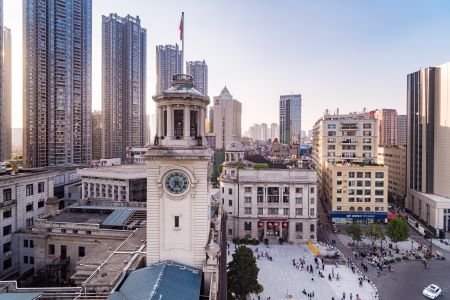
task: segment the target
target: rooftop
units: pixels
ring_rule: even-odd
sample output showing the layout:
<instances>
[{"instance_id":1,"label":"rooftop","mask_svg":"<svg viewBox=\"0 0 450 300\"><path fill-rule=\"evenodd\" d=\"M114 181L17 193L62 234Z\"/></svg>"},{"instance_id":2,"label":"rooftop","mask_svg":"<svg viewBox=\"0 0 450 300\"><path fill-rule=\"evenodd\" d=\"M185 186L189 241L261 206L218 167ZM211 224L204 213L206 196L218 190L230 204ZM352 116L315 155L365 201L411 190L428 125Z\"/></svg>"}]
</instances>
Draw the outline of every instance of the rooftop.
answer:
<instances>
[{"instance_id":1,"label":"rooftop","mask_svg":"<svg viewBox=\"0 0 450 300\"><path fill-rule=\"evenodd\" d=\"M28 292L26 293L18 292L16 293L0 293L0 300L30 300L39 299L42 293L36 292Z\"/></svg>"},{"instance_id":2,"label":"rooftop","mask_svg":"<svg viewBox=\"0 0 450 300\"><path fill-rule=\"evenodd\" d=\"M201 284L202 278L202 274L200 270L190 268L183 265L175 264L171 262L162 262L146 268L140 269L131 273L122 285L119 290L113 293L108 299L111 300L156 299L154 300L165 299L199 300L200 295Z\"/></svg>"},{"instance_id":3,"label":"rooftop","mask_svg":"<svg viewBox=\"0 0 450 300\"><path fill-rule=\"evenodd\" d=\"M60 214L48 217L47 220L51 222L54 222L59 223L57 222L66 223L80 223L97 224L101 224L110 214L91 213L71 212L65 211Z\"/></svg>"},{"instance_id":4,"label":"rooftop","mask_svg":"<svg viewBox=\"0 0 450 300\"><path fill-rule=\"evenodd\" d=\"M94 177L109 178L113 177L114 178L127 180L132 179L139 179L146 178L145 165L121 165L119 166L100 167L79 169L77 173L81 176L89 176Z\"/></svg>"}]
</instances>

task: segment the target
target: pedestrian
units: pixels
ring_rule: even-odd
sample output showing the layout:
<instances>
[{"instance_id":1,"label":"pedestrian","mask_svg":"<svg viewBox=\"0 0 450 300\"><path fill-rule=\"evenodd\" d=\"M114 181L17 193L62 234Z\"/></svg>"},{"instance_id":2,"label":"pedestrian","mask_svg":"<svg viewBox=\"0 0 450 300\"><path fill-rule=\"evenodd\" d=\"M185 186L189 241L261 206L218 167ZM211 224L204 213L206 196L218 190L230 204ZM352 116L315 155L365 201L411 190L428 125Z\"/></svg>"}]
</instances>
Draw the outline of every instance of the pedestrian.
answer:
<instances>
[{"instance_id":1,"label":"pedestrian","mask_svg":"<svg viewBox=\"0 0 450 300\"><path fill-rule=\"evenodd\" d=\"M345 300L346 299L346 295L344 291L343 293L343 297L341 298Z\"/></svg>"},{"instance_id":2,"label":"pedestrian","mask_svg":"<svg viewBox=\"0 0 450 300\"><path fill-rule=\"evenodd\" d=\"M349 296L350 298L350 300L353 300L353 296L351 292Z\"/></svg>"}]
</instances>

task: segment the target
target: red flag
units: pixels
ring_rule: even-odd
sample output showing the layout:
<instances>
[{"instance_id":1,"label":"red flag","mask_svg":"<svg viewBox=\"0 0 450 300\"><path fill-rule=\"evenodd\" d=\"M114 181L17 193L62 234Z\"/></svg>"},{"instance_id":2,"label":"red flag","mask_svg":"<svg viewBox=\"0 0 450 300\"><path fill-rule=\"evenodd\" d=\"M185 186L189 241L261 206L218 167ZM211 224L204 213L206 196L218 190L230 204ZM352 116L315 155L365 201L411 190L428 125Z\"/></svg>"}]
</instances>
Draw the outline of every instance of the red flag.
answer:
<instances>
[{"instance_id":1,"label":"red flag","mask_svg":"<svg viewBox=\"0 0 450 300\"><path fill-rule=\"evenodd\" d=\"M184 12L182 12L182 15L179 27L180 33L180 40L183 40L183 35L184 19Z\"/></svg>"}]
</instances>

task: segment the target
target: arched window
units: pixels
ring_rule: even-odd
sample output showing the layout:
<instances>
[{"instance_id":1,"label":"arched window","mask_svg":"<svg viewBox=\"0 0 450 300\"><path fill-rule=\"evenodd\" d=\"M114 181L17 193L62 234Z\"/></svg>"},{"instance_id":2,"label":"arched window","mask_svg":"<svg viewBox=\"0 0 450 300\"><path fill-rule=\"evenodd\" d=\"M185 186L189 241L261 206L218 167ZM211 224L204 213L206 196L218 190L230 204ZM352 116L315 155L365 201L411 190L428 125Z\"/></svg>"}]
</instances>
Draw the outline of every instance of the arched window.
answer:
<instances>
[{"instance_id":1,"label":"arched window","mask_svg":"<svg viewBox=\"0 0 450 300\"><path fill-rule=\"evenodd\" d=\"M355 211L355 207L351 206L350 209L350 211Z\"/></svg>"},{"instance_id":2,"label":"arched window","mask_svg":"<svg viewBox=\"0 0 450 300\"><path fill-rule=\"evenodd\" d=\"M362 207L358 207L357 211L358 210L359 211L363 211L363 208Z\"/></svg>"},{"instance_id":3,"label":"arched window","mask_svg":"<svg viewBox=\"0 0 450 300\"><path fill-rule=\"evenodd\" d=\"M365 207L365 211L370 211L371 210L370 207Z\"/></svg>"}]
</instances>

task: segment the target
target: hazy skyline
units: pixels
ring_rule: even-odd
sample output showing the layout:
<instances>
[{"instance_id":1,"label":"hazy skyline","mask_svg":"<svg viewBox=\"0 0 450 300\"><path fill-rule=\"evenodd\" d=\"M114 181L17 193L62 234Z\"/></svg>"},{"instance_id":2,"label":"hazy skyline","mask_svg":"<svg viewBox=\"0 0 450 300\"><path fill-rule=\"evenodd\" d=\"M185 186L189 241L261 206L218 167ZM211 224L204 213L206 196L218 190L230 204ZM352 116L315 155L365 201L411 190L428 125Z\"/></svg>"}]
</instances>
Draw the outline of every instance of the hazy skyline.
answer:
<instances>
[{"instance_id":1,"label":"hazy skyline","mask_svg":"<svg viewBox=\"0 0 450 300\"><path fill-rule=\"evenodd\" d=\"M137 0L92 0L93 7L92 26L92 88L93 110L101 109L101 16L116 13L122 16L129 14L133 16L139 15L148 33L147 105L150 113L154 113L154 104L151 97L155 90L155 45L160 44L173 44L180 41L178 28L182 10L185 12L185 60L205 60L209 69L209 95L212 99L226 85L234 97L242 102L242 125L244 130L254 123L278 123L278 107L280 94L302 93L302 128L308 131L327 107L332 111L339 107L341 113L357 110L379 108L396 108L400 114L406 112L406 75L423 67L437 65L450 61L450 3L443 1L381 1L373 2L351 1L286 1L280 2L266 1L172 1L168 2ZM4 0L4 26L11 28L13 60L13 84L12 88L13 108L13 127L22 127L22 0Z\"/></svg>"}]
</instances>

